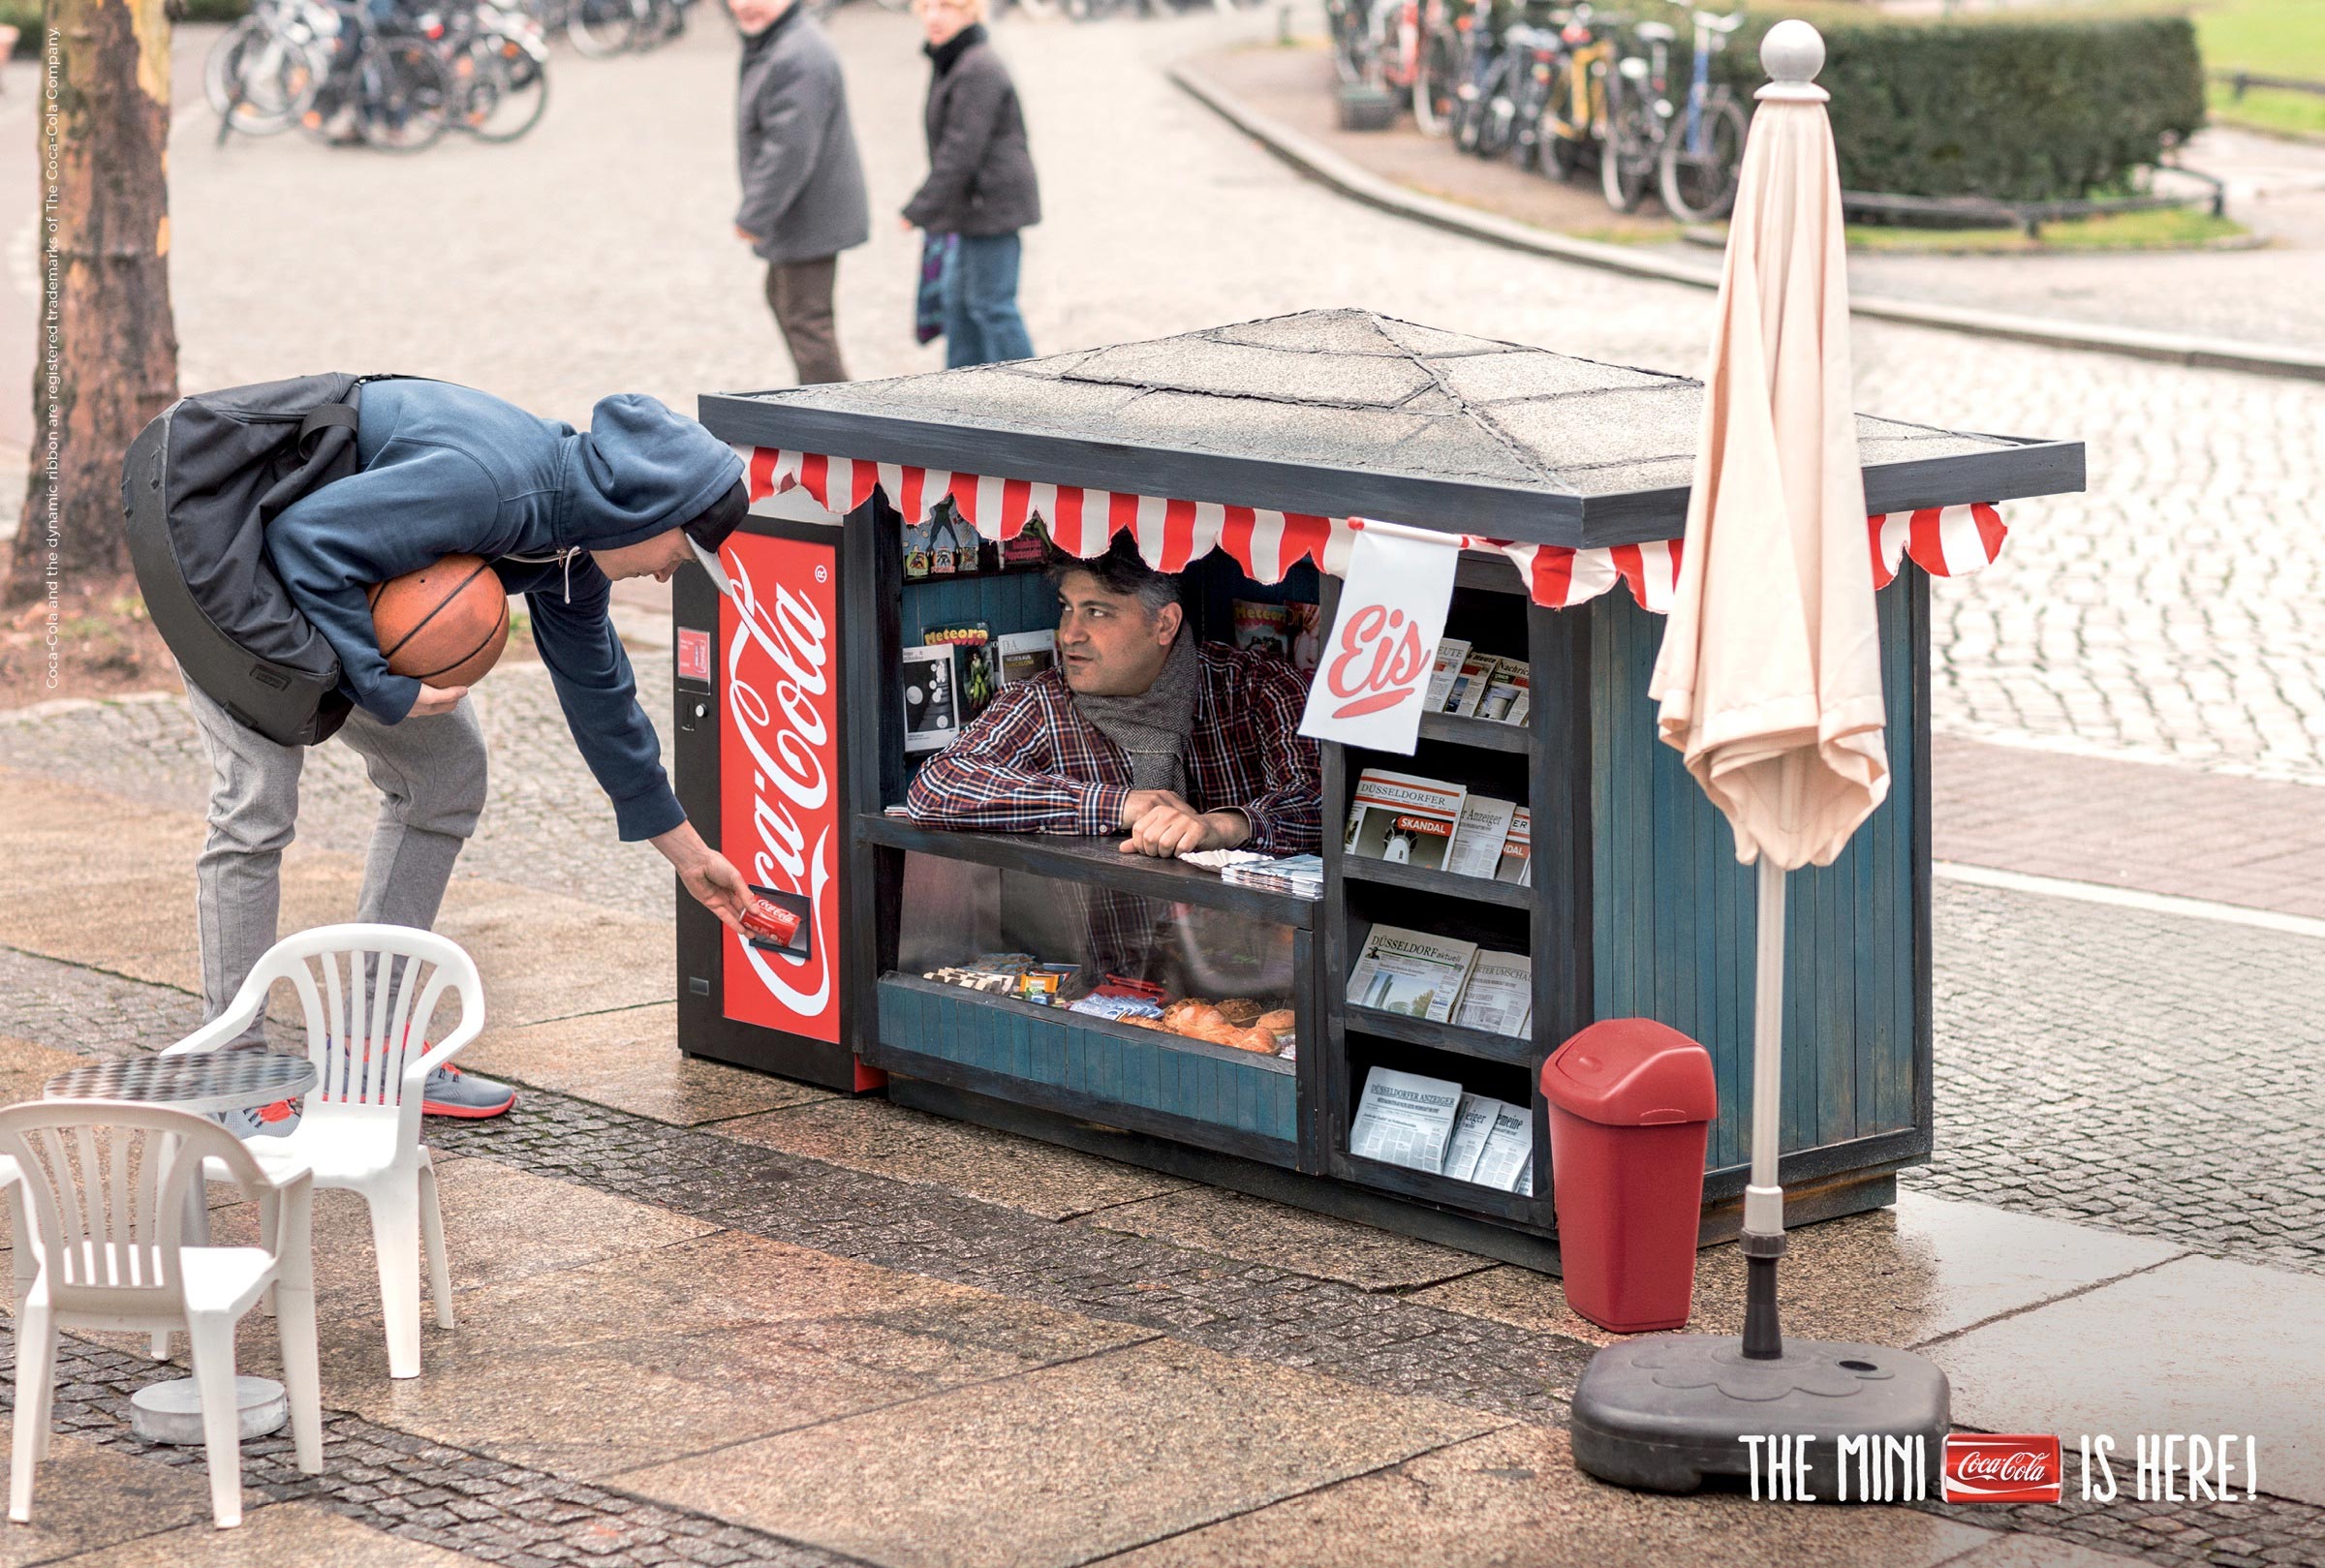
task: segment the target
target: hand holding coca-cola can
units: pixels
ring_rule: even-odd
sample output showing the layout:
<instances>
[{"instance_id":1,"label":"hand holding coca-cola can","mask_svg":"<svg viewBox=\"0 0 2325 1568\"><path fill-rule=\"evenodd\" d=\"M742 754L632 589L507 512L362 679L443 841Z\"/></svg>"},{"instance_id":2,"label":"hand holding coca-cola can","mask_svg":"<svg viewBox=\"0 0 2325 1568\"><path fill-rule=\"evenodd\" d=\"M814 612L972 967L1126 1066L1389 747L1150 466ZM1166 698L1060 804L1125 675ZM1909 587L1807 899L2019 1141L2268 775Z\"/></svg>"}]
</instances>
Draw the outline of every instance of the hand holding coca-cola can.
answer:
<instances>
[{"instance_id":1,"label":"hand holding coca-cola can","mask_svg":"<svg viewBox=\"0 0 2325 1568\"><path fill-rule=\"evenodd\" d=\"M796 936L799 925L799 915L762 896L754 896L741 914L740 923L746 935L765 938L781 946L789 946Z\"/></svg>"}]
</instances>

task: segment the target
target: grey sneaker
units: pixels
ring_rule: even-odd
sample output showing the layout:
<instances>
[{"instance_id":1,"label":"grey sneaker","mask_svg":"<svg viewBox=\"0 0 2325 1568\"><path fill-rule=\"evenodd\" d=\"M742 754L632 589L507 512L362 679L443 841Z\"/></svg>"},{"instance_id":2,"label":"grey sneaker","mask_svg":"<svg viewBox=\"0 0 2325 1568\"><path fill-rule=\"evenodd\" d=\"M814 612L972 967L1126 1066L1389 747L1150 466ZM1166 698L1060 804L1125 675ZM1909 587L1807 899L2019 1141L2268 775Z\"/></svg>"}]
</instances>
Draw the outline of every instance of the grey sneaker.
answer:
<instances>
[{"instance_id":1,"label":"grey sneaker","mask_svg":"<svg viewBox=\"0 0 2325 1568\"><path fill-rule=\"evenodd\" d=\"M479 1076L468 1074L454 1066L447 1065L430 1071L423 1090L423 1114L467 1119L486 1119L505 1114L514 1102L515 1091L510 1086Z\"/></svg>"},{"instance_id":2,"label":"grey sneaker","mask_svg":"<svg viewBox=\"0 0 2325 1568\"><path fill-rule=\"evenodd\" d=\"M301 1114L298 1101L283 1100L256 1109L238 1108L216 1114L213 1119L240 1139L247 1140L263 1137L279 1137L289 1134L297 1126Z\"/></svg>"}]
</instances>

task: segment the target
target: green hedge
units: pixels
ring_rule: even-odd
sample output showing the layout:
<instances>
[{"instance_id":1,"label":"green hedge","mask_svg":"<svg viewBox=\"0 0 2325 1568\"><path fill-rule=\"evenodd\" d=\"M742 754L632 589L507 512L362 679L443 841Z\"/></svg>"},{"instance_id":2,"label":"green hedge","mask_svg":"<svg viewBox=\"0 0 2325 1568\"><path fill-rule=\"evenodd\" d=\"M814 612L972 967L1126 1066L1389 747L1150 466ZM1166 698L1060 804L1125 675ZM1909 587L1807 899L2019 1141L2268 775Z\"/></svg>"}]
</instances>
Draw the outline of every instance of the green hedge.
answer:
<instances>
[{"instance_id":1,"label":"green hedge","mask_svg":"<svg viewBox=\"0 0 2325 1568\"><path fill-rule=\"evenodd\" d=\"M1828 61L1817 80L1833 94L1830 109L1844 185L1848 190L1936 198L1973 197L2011 200L2073 200L2122 188L2131 169L2157 162L2166 146L2203 125L2206 89L2193 29L2186 17L2155 15L2104 19L2000 19L1944 22L1877 21L1815 7L1813 15L1827 43ZM1718 61L1719 71L1744 98L1766 80L1758 65L1759 38L1783 14L1756 11Z\"/></svg>"}]
</instances>

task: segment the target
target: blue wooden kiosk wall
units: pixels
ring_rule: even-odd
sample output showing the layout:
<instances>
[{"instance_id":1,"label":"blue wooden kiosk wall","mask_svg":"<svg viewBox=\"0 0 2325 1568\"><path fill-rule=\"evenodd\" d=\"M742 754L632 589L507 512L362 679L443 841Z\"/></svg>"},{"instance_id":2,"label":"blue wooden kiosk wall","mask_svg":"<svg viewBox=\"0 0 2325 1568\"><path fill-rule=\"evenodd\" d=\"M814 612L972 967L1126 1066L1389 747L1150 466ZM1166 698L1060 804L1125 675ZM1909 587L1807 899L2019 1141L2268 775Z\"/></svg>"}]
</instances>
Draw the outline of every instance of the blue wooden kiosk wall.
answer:
<instances>
[{"instance_id":1,"label":"blue wooden kiosk wall","mask_svg":"<svg viewBox=\"0 0 2325 1568\"><path fill-rule=\"evenodd\" d=\"M1594 1003L1597 1017L1650 1016L1702 1042L1715 1059L1720 1109L1706 1158L1715 1173L1747 1164L1757 907L1754 868L1737 863L1731 830L1686 770L1678 753L1658 740L1648 686L1663 625L1619 590L1591 602L1592 641ZM1782 1146L1786 1153L1885 1135L1916 1136L1927 1148L1924 988L1917 983L1926 916L1916 844L1927 700L1914 644L1919 575L1910 571L1878 595L1891 793L1830 868L1807 868L1789 877Z\"/></svg>"}]
</instances>

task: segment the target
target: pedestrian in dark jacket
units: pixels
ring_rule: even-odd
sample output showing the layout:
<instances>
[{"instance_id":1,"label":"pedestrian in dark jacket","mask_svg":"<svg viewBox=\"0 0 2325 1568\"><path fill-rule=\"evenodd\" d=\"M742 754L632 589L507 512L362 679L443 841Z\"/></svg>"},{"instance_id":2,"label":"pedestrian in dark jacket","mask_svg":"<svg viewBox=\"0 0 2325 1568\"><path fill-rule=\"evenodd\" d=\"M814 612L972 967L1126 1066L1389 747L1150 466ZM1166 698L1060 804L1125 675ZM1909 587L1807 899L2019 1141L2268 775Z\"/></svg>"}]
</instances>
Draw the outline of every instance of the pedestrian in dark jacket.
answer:
<instances>
[{"instance_id":1,"label":"pedestrian in dark jacket","mask_svg":"<svg viewBox=\"0 0 2325 1568\"><path fill-rule=\"evenodd\" d=\"M852 129L840 63L825 35L795 0L728 0L744 39L738 99L738 144L743 199L735 220L737 231L768 264L764 292L804 384L847 380L837 340L833 302L838 252L862 244L870 233L866 187Z\"/></svg>"},{"instance_id":2,"label":"pedestrian in dark jacket","mask_svg":"<svg viewBox=\"0 0 2325 1568\"><path fill-rule=\"evenodd\" d=\"M266 554L294 602L334 649L354 710L334 738L361 755L382 798L356 910L361 922L431 927L455 862L486 801L485 736L464 687L442 688L389 672L377 641L366 589L457 553L483 556L508 591L527 596L532 636L578 750L607 797L620 839L649 841L673 864L686 890L731 926L750 896L741 876L689 822L663 770L656 729L639 705L632 666L607 616L612 579L651 575L665 582L689 560L708 564L749 509L739 458L723 441L646 395L602 399L585 433L470 388L412 378L370 382L359 390L356 472L320 487L286 509L265 530ZM221 702L192 685L188 694L213 775L208 841L197 863L201 958L208 1017L222 1012L278 933L281 854L294 835L305 749L279 745L235 720ZM448 1066L429 1075L424 1111L479 1118L507 1110L515 1091ZM269 1107L237 1131L288 1131L289 1109Z\"/></svg>"},{"instance_id":3,"label":"pedestrian in dark jacket","mask_svg":"<svg viewBox=\"0 0 2325 1568\"><path fill-rule=\"evenodd\" d=\"M983 0L917 0L933 69L924 118L930 164L928 176L904 209L905 226L958 237L946 286L944 319L949 367L1031 357L1033 351L1017 303L1022 230L1040 221L1039 199L1024 120L1012 79L982 27Z\"/></svg>"}]
</instances>

